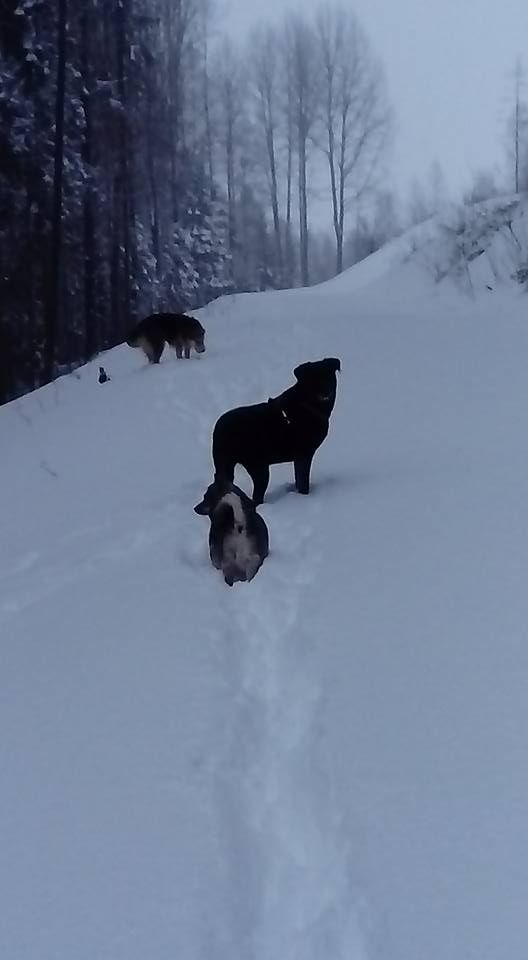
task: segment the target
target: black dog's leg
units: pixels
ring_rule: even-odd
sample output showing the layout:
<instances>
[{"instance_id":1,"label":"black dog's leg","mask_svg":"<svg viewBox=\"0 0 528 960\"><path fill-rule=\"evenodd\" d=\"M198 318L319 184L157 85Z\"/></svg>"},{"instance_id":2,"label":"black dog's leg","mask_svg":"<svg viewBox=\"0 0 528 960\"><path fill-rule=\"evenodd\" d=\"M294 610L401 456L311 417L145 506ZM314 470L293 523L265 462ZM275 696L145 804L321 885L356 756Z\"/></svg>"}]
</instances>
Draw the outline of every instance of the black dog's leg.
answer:
<instances>
[{"instance_id":1,"label":"black dog's leg","mask_svg":"<svg viewBox=\"0 0 528 960\"><path fill-rule=\"evenodd\" d=\"M150 354L148 355L150 363L159 364L164 348L164 340L155 340L157 341L152 341L151 346Z\"/></svg>"},{"instance_id":2,"label":"black dog's leg","mask_svg":"<svg viewBox=\"0 0 528 960\"><path fill-rule=\"evenodd\" d=\"M310 473L313 456L313 454L301 460L294 461L295 484L297 492L305 495L309 494L310 484Z\"/></svg>"},{"instance_id":3,"label":"black dog's leg","mask_svg":"<svg viewBox=\"0 0 528 960\"><path fill-rule=\"evenodd\" d=\"M189 345L186 345L184 349L184 354L186 359L190 359L190 349Z\"/></svg>"},{"instance_id":4,"label":"black dog's leg","mask_svg":"<svg viewBox=\"0 0 528 960\"><path fill-rule=\"evenodd\" d=\"M252 465L245 466L253 482L253 501L255 505L263 503L265 494L269 483L270 473L268 465Z\"/></svg>"},{"instance_id":5,"label":"black dog's leg","mask_svg":"<svg viewBox=\"0 0 528 960\"><path fill-rule=\"evenodd\" d=\"M234 482L235 468L235 464L232 462L221 460L215 460L215 466L214 481L223 484L231 484Z\"/></svg>"}]
</instances>

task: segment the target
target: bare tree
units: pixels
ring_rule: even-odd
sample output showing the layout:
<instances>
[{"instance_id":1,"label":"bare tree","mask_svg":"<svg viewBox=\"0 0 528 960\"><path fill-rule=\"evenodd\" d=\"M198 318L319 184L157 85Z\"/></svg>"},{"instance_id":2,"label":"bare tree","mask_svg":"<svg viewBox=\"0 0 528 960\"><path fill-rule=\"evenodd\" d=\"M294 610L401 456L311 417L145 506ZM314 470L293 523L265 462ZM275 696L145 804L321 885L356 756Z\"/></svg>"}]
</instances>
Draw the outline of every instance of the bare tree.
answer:
<instances>
[{"instance_id":1,"label":"bare tree","mask_svg":"<svg viewBox=\"0 0 528 960\"><path fill-rule=\"evenodd\" d=\"M522 70L519 58L516 64L514 75L514 81L515 85L514 90L514 121L513 125L514 155L514 186L515 194L519 192L520 153L521 127L521 94Z\"/></svg>"},{"instance_id":2,"label":"bare tree","mask_svg":"<svg viewBox=\"0 0 528 960\"><path fill-rule=\"evenodd\" d=\"M233 278L236 274L236 256L238 247L237 226L237 196L243 152L244 139L247 129L246 106L247 82L241 57L229 40L224 40L218 55L215 70L217 81L217 91L219 118L219 144L223 154L226 178L228 229L228 245L232 260Z\"/></svg>"},{"instance_id":3,"label":"bare tree","mask_svg":"<svg viewBox=\"0 0 528 960\"><path fill-rule=\"evenodd\" d=\"M513 108L509 121L511 141L511 149L513 161L513 185L515 193L526 188L528 179L527 146L528 112L524 96L525 75L521 58L518 57L513 71L514 101Z\"/></svg>"},{"instance_id":4,"label":"bare tree","mask_svg":"<svg viewBox=\"0 0 528 960\"><path fill-rule=\"evenodd\" d=\"M299 214L299 233L301 280L302 285L307 286L309 281L307 161L312 135L317 117L320 95L316 38L314 28L300 15L296 14L288 18L286 31L291 65L291 81L293 93L293 126L297 149L297 159Z\"/></svg>"},{"instance_id":5,"label":"bare tree","mask_svg":"<svg viewBox=\"0 0 528 960\"><path fill-rule=\"evenodd\" d=\"M282 138L285 144L286 158L285 217L284 283L291 288L295 282L295 261L292 227L293 162L294 152L294 103L292 46L287 33L280 47L281 58L282 120Z\"/></svg>"},{"instance_id":6,"label":"bare tree","mask_svg":"<svg viewBox=\"0 0 528 960\"><path fill-rule=\"evenodd\" d=\"M178 156L184 144L185 138L184 122L185 118L185 80L184 76L186 52L193 39L193 30L199 17L200 12L197 0L164 0L161 24L167 58L166 72L167 88L166 98L168 115L167 129L170 140L171 183L173 218L178 219Z\"/></svg>"},{"instance_id":7,"label":"bare tree","mask_svg":"<svg viewBox=\"0 0 528 960\"><path fill-rule=\"evenodd\" d=\"M279 280L282 281L283 273L283 257L279 202L277 142L279 123L279 94L278 85L280 80L279 67L278 40L276 30L271 27L257 29L253 34L251 46L252 54L253 73L258 121L263 134L265 143L266 171L270 195L273 223L276 268Z\"/></svg>"},{"instance_id":8,"label":"bare tree","mask_svg":"<svg viewBox=\"0 0 528 960\"><path fill-rule=\"evenodd\" d=\"M211 104L211 83L209 63L210 31L210 21L212 14L212 5L211 0L200 0L200 40L201 64L201 77L202 89L201 94L204 116L204 136L205 162L209 183L210 194L215 194L214 173L213 126Z\"/></svg>"},{"instance_id":9,"label":"bare tree","mask_svg":"<svg viewBox=\"0 0 528 960\"><path fill-rule=\"evenodd\" d=\"M384 79L381 67L372 55L368 41L353 13L345 8L324 6L319 9L316 22L318 45L323 81L322 124L324 138L321 143L328 160L332 202L333 224L336 241L336 273L343 270L343 246L345 213L350 194L357 199L373 181L389 129L389 114L386 103Z\"/></svg>"}]
</instances>

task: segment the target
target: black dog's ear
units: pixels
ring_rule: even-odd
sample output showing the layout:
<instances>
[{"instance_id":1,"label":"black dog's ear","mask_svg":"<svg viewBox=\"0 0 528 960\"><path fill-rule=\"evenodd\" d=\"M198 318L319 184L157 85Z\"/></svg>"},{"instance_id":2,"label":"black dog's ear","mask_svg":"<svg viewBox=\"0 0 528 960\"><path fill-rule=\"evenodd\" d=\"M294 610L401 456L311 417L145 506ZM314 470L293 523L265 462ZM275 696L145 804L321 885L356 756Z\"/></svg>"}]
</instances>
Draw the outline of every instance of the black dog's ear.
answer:
<instances>
[{"instance_id":1,"label":"black dog's ear","mask_svg":"<svg viewBox=\"0 0 528 960\"><path fill-rule=\"evenodd\" d=\"M335 372L341 370L341 364L339 358L325 358L325 364L331 369Z\"/></svg>"},{"instance_id":2,"label":"black dog's ear","mask_svg":"<svg viewBox=\"0 0 528 960\"><path fill-rule=\"evenodd\" d=\"M311 362L305 362L295 368L293 372L295 377L298 381L302 380L310 371L312 364Z\"/></svg>"},{"instance_id":3,"label":"black dog's ear","mask_svg":"<svg viewBox=\"0 0 528 960\"><path fill-rule=\"evenodd\" d=\"M195 513L202 516L208 515L210 511L204 499L202 502L198 504L193 508Z\"/></svg>"}]
</instances>

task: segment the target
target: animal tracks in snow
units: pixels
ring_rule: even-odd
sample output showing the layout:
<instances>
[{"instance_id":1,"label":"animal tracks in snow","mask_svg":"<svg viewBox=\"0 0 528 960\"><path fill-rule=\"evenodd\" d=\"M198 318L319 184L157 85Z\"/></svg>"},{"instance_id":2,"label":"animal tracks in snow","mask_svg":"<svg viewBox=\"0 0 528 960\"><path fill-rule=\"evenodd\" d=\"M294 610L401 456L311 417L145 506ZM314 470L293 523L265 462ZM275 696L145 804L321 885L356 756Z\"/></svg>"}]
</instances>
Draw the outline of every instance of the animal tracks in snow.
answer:
<instances>
[{"instance_id":1,"label":"animal tracks in snow","mask_svg":"<svg viewBox=\"0 0 528 960\"><path fill-rule=\"evenodd\" d=\"M322 693L303 644L301 612L306 590L313 590L323 556L314 549L314 534L322 508L321 499L293 497L262 508L270 530L272 552L255 580L225 594L225 629L238 654L231 661L239 691L229 734L224 746L227 769L232 770L230 784L219 766L219 803L233 805L235 796L248 842L253 848L261 883L253 934L253 957L267 959L271 956L301 956L319 960L329 936L336 938L332 955L339 958L342 939L336 914L342 910L344 924L353 922L348 914L349 878L345 854L339 851L335 831L329 831L324 800L311 796L312 768ZM332 903L326 902L321 886L321 862L325 865ZM284 897L289 901L289 911L283 911Z\"/></svg>"}]
</instances>

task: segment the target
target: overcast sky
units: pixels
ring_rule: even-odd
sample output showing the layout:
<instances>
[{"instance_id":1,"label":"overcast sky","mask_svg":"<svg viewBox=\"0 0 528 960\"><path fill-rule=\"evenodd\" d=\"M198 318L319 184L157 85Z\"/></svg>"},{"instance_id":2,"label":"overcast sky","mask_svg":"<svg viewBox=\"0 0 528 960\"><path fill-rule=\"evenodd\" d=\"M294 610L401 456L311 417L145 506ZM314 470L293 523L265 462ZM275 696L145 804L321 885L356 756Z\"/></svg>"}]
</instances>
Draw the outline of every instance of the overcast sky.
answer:
<instances>
[{"instance_id":1,"label":"overcast sky","mask_svg":"<svg viewBox=\"0 0 528 960\"><path fill-rule=\"evenodd\" d=\"M466 185L473 172L483 167L500 168L504 158L504 119L512 90L511 71L528 38L528 0L362 0L351 3L369 37L372 47L384 64L395 120L395 131L391 156L395 186L406 197L412 177L424 178L435 159L441 164L449 187L457 193ZM300 5L284 0L224 0L226 20L234 36L242 35L261 18L277 19L288 9L312 10L318 6L320 0L306 0Z\"/></svg>"}]
</instances>

